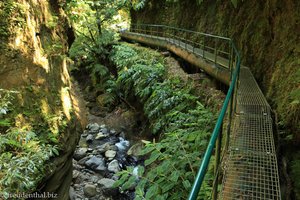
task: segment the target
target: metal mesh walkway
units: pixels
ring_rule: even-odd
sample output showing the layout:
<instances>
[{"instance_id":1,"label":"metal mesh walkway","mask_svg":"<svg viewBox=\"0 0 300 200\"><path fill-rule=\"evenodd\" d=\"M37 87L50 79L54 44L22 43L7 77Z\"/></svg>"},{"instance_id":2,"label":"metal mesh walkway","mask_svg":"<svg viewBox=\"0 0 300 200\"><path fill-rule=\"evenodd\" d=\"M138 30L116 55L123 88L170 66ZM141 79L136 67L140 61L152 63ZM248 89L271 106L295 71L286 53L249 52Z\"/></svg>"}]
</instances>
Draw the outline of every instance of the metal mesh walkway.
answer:
<instances>
[{"instance_id":1,"label":"metal mesh walkway","mask_svg":"<svg viewBox=\"0 0 300 200\"><path fill-rule=\"evenodd\" d=\"M277 200L281 199L280 194L279 176L272 126L271 109L250 70L246 67L241 67L239 77L239 82L236 93L236 108L230 132L230 143L224 159L222 165L224 170L221 190L217 198L227 200ZM189 41L175 36L165 37L156 35L136 33L129 32L132 35L147 38L161 42L166 41L170 44L181 48L211 63L213 69L217 65L227 68L229 70L230 60L206 50L183 41ZM192 199L196 199L198 196L192 196Z\"/></svg>"},{"instance_id":2,"label":"metal mesh walkway","mask_svg":"<svg viewBox=\"0 0 300 200\"><path fill-rule=\"evenodd\" d=\"M222 190L220 194L220 199L239 199L243 200L262 199L280 199L280 194L278 170L272 126L272 121L270 107L265 99L252 74L248 68L242 67L240 73L240 79L237 96L237 112L234 119L234 125L232 129L228 154L224 164L225 167L223 179Z\"/></svg>"}]
</instances>

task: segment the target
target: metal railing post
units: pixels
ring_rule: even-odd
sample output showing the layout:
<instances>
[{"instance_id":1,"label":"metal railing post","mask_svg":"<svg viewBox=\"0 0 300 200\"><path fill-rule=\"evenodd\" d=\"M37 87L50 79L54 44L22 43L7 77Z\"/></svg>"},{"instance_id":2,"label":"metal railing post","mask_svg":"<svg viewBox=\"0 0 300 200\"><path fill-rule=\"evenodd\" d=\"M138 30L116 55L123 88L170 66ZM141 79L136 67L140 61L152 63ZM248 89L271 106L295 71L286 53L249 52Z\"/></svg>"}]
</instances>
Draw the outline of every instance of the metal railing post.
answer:
<instances>
[{"instance_id":1,"label":"metal railing post","mask_svg":"<svg viewBox=\"0 0 300 200\"><path fill-rule=\"evenodd\" d=\"M195 44L194 39L193 42L191 43L193 43L192 48L193 48L193 52L194 54L194 50L195 46L194 48ZM195 34L195 33L194 32L194 34Z\"/></svg>"},{"instance_id":2,"label":"metal railing post","mask_svg":"<svg viewBox=\"0 0 300 200\"><path fill-rule=\"evenodd\" d=\"M215 40L215 46L214 51L215 49L214 54L214 62L216 66L217 64L217 57L218 51L217 44L217 40Z\"/></svg>"},{"instance_id":3,"label":"metal railing post","mask_svg":"<svg viewBox=\"0 0 300 200\"><path fill-rule=\"evenodd\" d=\"M187 47L187 39L188 37L187 36L188 32L186 32L185 37L185 49L188 50Z\"/></svg>"},{"instance_id":4,"label":"metal railing post","mask_svg":"<svg viewBox=\"0 0 300 200\"><path fill-rule=\"evenodd\" d=\"M222 138L223 126L223 122L220 129L220 132L218 138L216 142L215 157L215 164L214 168L215 180L213 184L213 191L212 200L216 200L218 195L218 180L219 176L218 176L220 161L221 148Z\"/></svg>"},{"instance_id":5,"label":"metal railing post","mask_svg":"<svg viewBox=\"0 0 300 200\"><path fill-rule=\"evenodd\" d=\"M228 50L229 54L228 55L228 67L231 72L232 72L231 69L231 63L233 50L231 45L231 41L229 41L229 45Z\"/></svg>"},{"instance_id":6,"label":"metal railing post","mask_svg":"<svg viewBox=\"0 0 300 200\"><path fill-rule=\"evenodd\" d=\"M202 57L205 58L205 36L203 36L203 43L202 52L203 50L202 55L203 53Z\"/></svg>"},{"instance_id":7,"label":"metal railing post","mask_svg":"<svg viewBox=\"0 0 300 200\"><path fill-rule=\"evenodd\" d=\"M176 36L177 38L179 48L180 46L180 41L179 36ZM178 35L178 31L179 32L177 29L177 35Z\"/></svg>"},{"instance_id":8,"label":"metal railing post","mask_svg":"<svg viewBox=\"0 0 300 200\"><path fill-rule=\"evenodd\" d=\"M239 72L237 75L237 81L235 83L233 94L233 99L234 97L233 102L233 112L236 113L237 99L237 93L239 78ZM235 62L235 66L237 66L238 61L238 57L236 54Z\"/></svg>"},{"instance_id":9,"label":"metal railing post","mask_svg":"<svg viewBox=\"0 0 300 200\"><path fill-rule=\"evenodd\" d=\"M228 150L230 139L230 134L232 122L233 114L234 113L233 110L234 97L235 93L233 90L233 94L230 100L230 102L228 114L229 118L228 120L228 124L226 132L226 135L225 148L224 148L226 152Z\"/></svg>"}]
</instances>

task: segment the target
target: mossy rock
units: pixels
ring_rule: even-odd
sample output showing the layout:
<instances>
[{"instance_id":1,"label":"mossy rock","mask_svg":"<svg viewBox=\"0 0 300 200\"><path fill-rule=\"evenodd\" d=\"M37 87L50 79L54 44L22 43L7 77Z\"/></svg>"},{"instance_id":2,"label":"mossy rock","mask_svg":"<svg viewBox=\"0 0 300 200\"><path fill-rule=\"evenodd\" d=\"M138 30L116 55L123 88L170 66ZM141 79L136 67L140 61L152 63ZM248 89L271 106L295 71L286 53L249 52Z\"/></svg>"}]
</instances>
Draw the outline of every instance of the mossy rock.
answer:
<instances>
[{"instance_id":1,"label":"mossy rock","mask_svg":"<svg viewBox=\"0 0 300 200\"><path fill-rule=\"evenodd\" d=\"M113 108L114 106L115 104L116 106L116 100L114 96L111 94L106 93L99 95L96 100L97 104L102 108L105 107L109 109Z\"/></svg>"}]
</instances>

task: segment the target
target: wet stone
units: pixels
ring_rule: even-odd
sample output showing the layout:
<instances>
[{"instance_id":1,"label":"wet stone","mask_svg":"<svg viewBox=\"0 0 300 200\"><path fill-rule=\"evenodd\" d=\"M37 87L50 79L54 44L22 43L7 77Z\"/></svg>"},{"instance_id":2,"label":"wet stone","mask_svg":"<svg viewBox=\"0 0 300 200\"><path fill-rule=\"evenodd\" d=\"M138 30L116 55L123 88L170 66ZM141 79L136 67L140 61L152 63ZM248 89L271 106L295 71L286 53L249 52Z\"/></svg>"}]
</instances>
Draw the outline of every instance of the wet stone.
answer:
<instances>
[{"instance_id":1,"label":"wet stone","mask_svg":"<svg viewBox=\"0 0 300 200\"><path fill-rule=\"evenodd\" d=\"M76 149L76 150L73 157L75 158L73 159L79 160L85 157L87 153L88 149L86 148L80 148Z\"/></svg>"},{"instance_id":2,"label":"wet stone","mask_svg":"<svg viewBox=\"0 0 300 200\"><path fill-rule=\"evenodd\" d=\"M107 137L108 135L105 134L101 132L99 132L96 136L95 138L96 140L100 140Z\"/></svg>"},{"instance_id":3,"label":"wet stone","mask_svg":"<svg viewBox=\"0 0 300 200\"><path fill-rule=\"evenodd\" d=\"M84 133L80 135L82 136L80 137L87 137L88 133Z\"/></svg>"},{"instance_id":4,"label":"wet stone","mask_svg":"<svg viewBox=\"0 0 300 200\"><path fill-rule=\"evenodd\" d=\"M79 166L80 165L84 165L86 161L90 159L90 157L85 157L81 159L78 161Z\"/></svg>"},{"instance_id":5,"label":"wet stone","mask_svg":"<svg viewBox=\"0 0 300 200\"><path fill-rule=\"evenodd\" d=\"M86 142L90 142L89 143L93 141L93 137L94 138L92 134L89 134L86 138Z\"/></svg>"},{"instance_id":6,"label":"wet stone","mask_svg":"<svg viewBox=\"0 0 300 200\"><path fill-rule=\"evenodd\" d=\"M98 184L102 186L107 189L108 188L113 188L113 185L115 182L116 181L111 179L105 178L101 179L98 181Z\"/></svg>"},{"instance_id":7,"label":"wet stone","mask_svg":"<svg viewBox=\"0 0 300 200\"><path fill-rule=\"evenodd\" d=\"M97 123L92 123L94 124L88 124L87 127L90 132L95 132L95 133L99 131L100 127Z\"/></svg>"},{"instance_id":8,"label":"wet stone","mask_svg":"<svg viewBox=\"0 0 300 200\"><path fill-rule=\"evenodd\" d=\"M136 143L135 145L131 146L127 152L127 154L133 156L137 157L140 156L142 149L144 145L143 143Z\"/></svg>"},{"instance_id":9,"label":"wet stone","mask_svg":"<svg viewBox=\"0 0 300 200\"><path fill-rule=\"evenodd\" d=\"M76 194L74 189L71 185L69 192L69 196L70 200L76 200Z\"/></svg>"},{"instance_id":10,"label":"wet stone","mask_svg":"<svg viewBox=\"0 0 300 200\"><path fill-rule=\"evenodd\" d=\"M105 152L105 157L110 158L114 158L116 155L116 151L110 150L109 150Z\"/></svg>"},{"instance_id":11,"label":"wet stone","mask_svg":"<svg viewBox=\"0 0 300 200\"><path fill-rule=\"evenodd\" d=\"M100 130L103 134L107 135L108 133L108 129L107 128L103 128Z\"/></svg>"},{"instance_id":12,"label":"wet stone","mask_svg":"<svg viewBox=\"0 0 300 200\"><path fill-rule=\"evenodd\" d=\"M96 185L90 184L86 184L84 187L83 192L84 190L84 195L88 197L93 197L97 194Z\"/></svg>"},{"instance_id":13,"label":"wet stone","mask_svg":"<svg viewBox=\"0 0 300 200\"><path fill-rule=\"evenodd\" d=\"M109 142L108 142L104 144L96 147L97 150L103 153L109 150L110 150L110 146L111 146Z\"/></svg>"},{"instance_id":14,"label":"wet stone","mask_svg":"<svg viewBox=\"0 0 300 200\"><path fill-rule=\"evenodd\" d=\"M116 160L114 160L110 162L108 166L108 170L111 172L112 172L116 173L120 171L119 162Z\"/></svg>"},{"instance_id":15,"label":"wet stone","mask_svg":"<svg viewBox=\"0 0 300 200\"><path fill-rule=\"evenodd\" d=\"M88 168L92 168L90 169L94 170L100 167L102 170L102 166L105 166L105 162L103 158L99 156L92 156L90 159L85 162L85 164Z\"/></svg>"},{"instance_id":16,"label":"wet stone","mask_svg":"<svg viewBox=\"0 0 300 200\"><path fill-rule=\"evenodd\" d=\"M73 176L72 174L73 179L76 179L80 174L80 172L76 170L73 170Z\"/></svg>"},{"instance_id":17,"label":"wet stone","mask_svg":"<svg viewBox=\"0 0 300 200\"><path fill-rule=\"evenodd\" d=\"M110 134L115 135L116 134L116 130L112 129L111 131L110 129Z\"/></svg>"},{"instance_id":18,"label":"wet stone","mask_svg":"<svg viewBox=\"0 0 300 200\"><path fill-rule=\"evenodd\" d=\"M102 129L107 127L105 126L107 125L104 124L100 125L101 130Z\"/></svg>"},{"instance_id":19,"label":"wet stone","mask_svg":"<svg viewBox=\"0 0 300 200\"><path fill-rule=\"evenodd\" d=\"M99 177L97 176L92 176L90 179L90 181L94 182L92 183L97 183L99 181Z\"/></svg>"},{"instance_id":20,"label":"wet stone","mask_svg":"<svg viewBox=\"0 0 300 200\"><path fill-rule=\"evenodd\" d=\"M113 145L110 145L109 150L115 151L119 151L118 150L117 146Z\"/></svg>"}]
</instances>

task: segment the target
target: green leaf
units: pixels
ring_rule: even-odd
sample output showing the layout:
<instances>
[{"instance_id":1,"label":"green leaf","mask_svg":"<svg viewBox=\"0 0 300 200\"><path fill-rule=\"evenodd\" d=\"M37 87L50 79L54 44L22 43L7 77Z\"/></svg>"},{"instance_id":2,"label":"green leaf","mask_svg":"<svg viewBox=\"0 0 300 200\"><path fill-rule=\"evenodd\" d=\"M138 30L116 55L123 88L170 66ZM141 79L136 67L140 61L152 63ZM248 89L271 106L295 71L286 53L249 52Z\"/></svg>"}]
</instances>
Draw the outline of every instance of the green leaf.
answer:
<instances>
[{"instance_id":1,"label":"green leaf","mask_svg":"<svg viewBox=\"0 0 300 200\"><path fill-rule=\"evenodd\" d=\"M197 133L200 133L198 132L199 131L188 134L187 142L188 140L188 142L192 142L195 141L198 135Z\"/></svg>"},{"instance_id":2,"label":"green leaf","mask_svg":"<svg viewBox=\"0 0 300 200\"><path fill-rule=\"evenodd\" d=\"M157 196L159 193L159 189L157 185L152 185L148 190L146 193L145 199L146 198L147 199L151 199L153 197Z\"/></svg>"},{"instance_id":3,"label":"green leaf","mask_svg":"<svg viewBox=\"0 0 300 200\"><path fill-rule=\"evenodd\" d=\"M180 172L176 170L177 171L173 171L171 175L170 180L174 182L177 182L179 177L180 177Z\"/></svg>"},{"instance_id":4,"label":"green leaf","mask_svg":"<svg viewBox=\"0 0 300 200\"><path fill-rule=\"evenodd\" d=\"M55 155L58 156L59 155L59 151L55 148L52 149L52 150Z\"/></svg>"},{"instance_id":5,"label":"green leaf","mask_svg":"<svg viewBox=\"0 0 300 200\"><path fill-rule=\"evenodd\" d=\"M149 145L147 146L143 147L145 148L140 152L140 155L145 155L153 151L154 149L155 151L155 148L152 144L151 146Z\"/></svg>"},{"instance_id":6,"label":"green leaf","mask_svg":"<svg viewBox=\"0 0 300 200\"><path fill-rule=\"evenodd\" d=\"M160 154L159 152L155 151L153 151L150 158L145 161L145 166L147 166L154 162L159 158Z\"/></svg>"},{"instance_id":7,"label":"green leaf","mask_svg":"<svg viewBox=\"0 0 300 200\"><path fill-rule=\"evenodd\" d=\"M113 187L118 187L122 185L123 183L124 185L125 180L126 182L129 176L129 173L127 172L123 173L121 171L118 175L122 174L121 175L121 178L114 183Z\"/></svg>"},{"instance_id":8,"label":"green leaf","mask_svg":"<svg viewBox=\"0 0 300 200\"><path fill-rule=\"evenodd\" d=\"M11 121L8 119L0 119L0 126L7 127L9 127L11 125Z\"/></svg>"},{"instance_id":9,"label":"green leaf","mask_svg":"<svg viewBox=\"0 0 300 200\"><path fill-rule=\"evenodd\" d=\"M231 0L231 1L235 8L237 8L237 6L238 0Z\"/></svg>"},{"instance_id":10,"label":"green leaf","mask_svg":"<svg viewBox=\"0 0 300 200\"><path fill-rule=\"evenodd\" d=\"M142 166L138 166L138 176L140 177L144 174L145 168Z\"/></svg>"},{"instance_id":11,"label":"green leaf","mask_svg":"<svg viewBox=\"0 0 300 200\"><path fill-rule=\"evenodd\" d=\"M136 177L135 176L131 176L128 180L127 182L122 185L122 190L126 190L132 188L136 183Z\"/></svg>"},{"instance_id":12,"label":"green leaf","mask_svg":"<svg viewBox=\"0 0 300 200\"><path fill-rule=\"evenodd\" d=\"M162 185L161 183L162 187L162 193L165 193L172 189L173 189L176 184L176 182L165 181Z\"/></svg>"},{"instance_id":13,"label":"green leaf","mask_svg":"<svg viewBox=\"0 0 300 200\"><path fill-rule=\"evenodd\" d=\"M296 105L300 103L300 100L295 100L290 103L292 105Z\"/></svg>"},{"instance_id":14,"label":"green leaf","mask_svg":"<svg viewBox=\"0 0 300 200\"><path fill-rule=\"evenodd\" d=\"M183 185L186 190L189 190L191 187L191 185L189 181L188 180L184 180L186 181L183 181Z\"/></svg>"}]
</instances>

